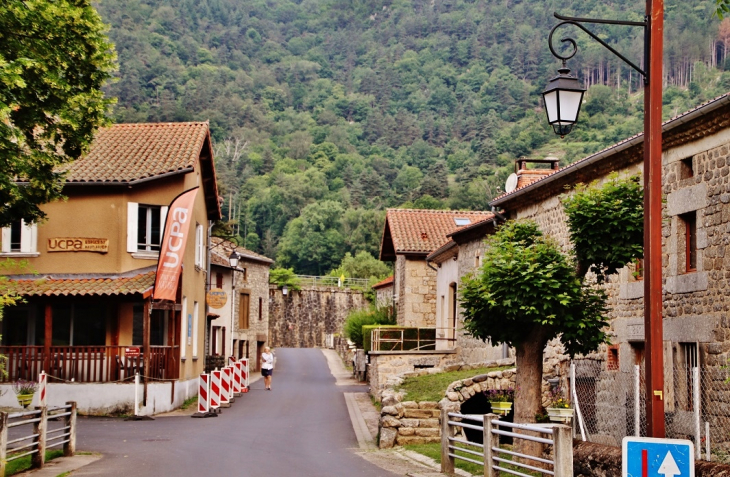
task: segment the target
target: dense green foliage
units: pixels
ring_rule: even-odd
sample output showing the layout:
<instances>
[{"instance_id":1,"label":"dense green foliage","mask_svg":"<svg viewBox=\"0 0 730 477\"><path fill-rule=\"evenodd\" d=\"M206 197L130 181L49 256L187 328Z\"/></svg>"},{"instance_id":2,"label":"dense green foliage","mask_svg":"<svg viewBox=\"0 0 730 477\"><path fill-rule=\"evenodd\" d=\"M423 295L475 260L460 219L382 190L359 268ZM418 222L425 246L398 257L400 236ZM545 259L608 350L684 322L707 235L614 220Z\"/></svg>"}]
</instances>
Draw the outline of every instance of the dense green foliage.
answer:
<instances>
[{"instance_id":1,"label":"dense green foliage","mask_svg":"<svg viewBox=\"0 0 730 477\"><path fill-rule=\"evenodd\" d=\"M281 268L274 268L270 270L269 277L269 283L282 287L286 286L290 290L300 290L300 282L293 269Z\"/></svg>"},{"instance_id":2,"label":"dense green foliage","mask_svg":"<svg viewBox=\"0 0 730 477\"><path fill-rule=\"evenodd\" d=\"M608 324L604 319L606 310L605 295L602 290L584 286L571 260L563 254L555 242L544 236L535 223L527 221L512 221L504 224L488 239L483 264L475 275L465 277L462 283L461 304L464 310L465 330L474 336L496 345L503 343L520 348L526 346L539 346L540 343L526 342L536 329L543 330L540 334L546 341L559 336L569 355L592 352L607 339L603 329Z\"/></svg>"},{"instance_id":3,"label":"dense green foliage","mask_svg":"<svg viewBox=\"0 0 730 477\"><path fill-rule=\"evenodd\" d=\"M99 7L119 52L121 77L107 91L120 99L113 116L121 122L210 120L215 145L216 165L225 199L224 212L245 245L303 273L326 273L346 255L366 250L376 257L382 230L382 210L386 207L488 209L488 201L500 191L516 157L556 155L566 164L642 130L641 79L584 34L576 36L581 51L568 65L590 86L578 127L564 141L557 138L547 126L538 95L558 66L546 46L548 31L556 22L551 12L606 18L642 19L644 4L623 0L607 3L594 0L553 3L534 0L438 0L292 1L284 0L104 0ZM724 41L712 16L714 1L703 0L693 3L666 0L666 71L665 116L669 117L730 89L730 74L725 73ZM641 29L598 25L597 32L636 62L642 57ZM333 230L323 231L308 218L286 229L313 202L335 213L322 223ZM310 253L325 260L297 259L295 255ZM293 236L299 232L317 237Z\"/></svg>"},{"instance_id":4,"label":"dense green foliage","mask_svg":"<svg viewBox=\"0 0 730 477\"><path fill-rule=\"evenodd\" d=\"M643 219L643 187L640 176L634 176L622 179L614 174L605 184L594 183L588 186L581 184L577 185L573 194L565 196L562 201L567 216L567 220L576 258L579 264L579 275L583 275L589 270L595 273L599 284L626 265L643 256Z\"/></svg>"},{"instance_id":5,"label":"dense green foliage","mask_svg":"<svg viewBox=\"0 0 730 477\"><path fill-rule=\"evenodd\" d=\"M344 328L345 337L354 343L357 348L363 348L364 340L363 327L370 325L391 325L395 324L395 319L389 308L372 308L370 309L357 310L349 313L345 321Z\"/></svg>"},{"instance_id":6,"label":"dense green foliage","mask_svg":"<svg viewBox=\"0 0 730 477\"><path fill-rule=\"evenodd\" d=\"M343 275L347 278L352 278L375 279L373 284L385 278L392 273L391 268L385 263L376 259L366 251L362 251L353 257L348 251L338 267L330 272L331 276L339 277Z\"/></svg>"},{"instance_id":7,"label":"dense green foliage","mask_svg":"<svg viewBox=\"0 0 730 477\"><path fill-rule=\"evenodd\" d=\"M106 28L89 0L2 0L0 7L0 228L21 219L32 223L46 216L38 206L61 197L62 177L53 169L79 157L87 148L97 128L104 123L111 100L104 99L101 87L116 68L113 48L105 34ZM19 178L26 182L21 184L14 182Z\"/></svg>"}]
</instances>

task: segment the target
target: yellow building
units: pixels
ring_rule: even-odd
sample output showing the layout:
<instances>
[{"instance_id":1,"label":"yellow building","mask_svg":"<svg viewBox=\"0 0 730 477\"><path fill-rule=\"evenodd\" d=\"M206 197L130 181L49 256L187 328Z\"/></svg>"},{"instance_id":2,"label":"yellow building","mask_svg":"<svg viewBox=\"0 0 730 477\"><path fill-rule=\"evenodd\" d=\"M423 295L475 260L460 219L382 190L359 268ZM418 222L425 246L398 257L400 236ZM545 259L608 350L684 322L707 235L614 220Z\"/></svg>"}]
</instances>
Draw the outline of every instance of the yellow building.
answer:
<instances>
[{"instance_id":1,"label":"yellow building","mask_svg":"<svg viewBox=\"0 0 730 477\"><path fill-rule=\"evenodd\" d=\"M204 370L206 317L206 285L210 223L221 217L208 124L202 122L156 124L120 124L99 130L88 154L64 168L67 172L64 193L68 199L42 206L48 218L40 224L16 223L2 230L0 257L14 259L17 267L1 272L9 276L11 285L26 302L4 310L0 353L8 357L6 380L35 379L42 369L49 373L52 382L110 382L130 379L135 372L156 380L189 380ZM151 299L160 247L168 206L179 193L199 186L193 209L189 236L182 260L182 271L175 302L155 302Z\"/></svg>"}]
</instances>

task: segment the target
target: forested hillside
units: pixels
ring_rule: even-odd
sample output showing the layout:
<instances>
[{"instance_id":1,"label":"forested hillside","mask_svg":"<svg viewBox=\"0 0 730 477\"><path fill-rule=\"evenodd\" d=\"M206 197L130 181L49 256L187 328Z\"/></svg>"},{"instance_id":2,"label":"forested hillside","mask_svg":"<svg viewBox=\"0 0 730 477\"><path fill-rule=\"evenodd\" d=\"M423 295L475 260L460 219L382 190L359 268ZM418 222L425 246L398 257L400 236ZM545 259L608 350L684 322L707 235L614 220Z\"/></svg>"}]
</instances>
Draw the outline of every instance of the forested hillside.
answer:
<instances>
[{"instance_id":1,"label":"forested hillside","mask_svg":"<svg viewBox=\"0 0 730 477\"><path fill-rule=\"evenodd\" d=\"M107 91L118 98L114 120L124 122L210 120L221 187L225 195L224 212L245 245L303 273L322 274L336 267L346 253L368 252L377 255L385 207L485 209L499 191L516 157L556 155L566 164L642 130L641 78L586 36L578 35L580 51L568 64L590 88L578 128L562 141L555 137L545 120L538 96L558 66L546 46L555 10L567 15L641 20L644 3L625 0L560 2L539 0L307 0L297 3L284 0L103 0L98 7L119 53L119 78ZM726 52L730 39L730 23L711 18L714 1L683 2L666 0L665 53L665 115L669 117L730 89ZM639 63L642 52L640 28L609 26L598 29L603 37Z\"/></svg>"}]
</instances>

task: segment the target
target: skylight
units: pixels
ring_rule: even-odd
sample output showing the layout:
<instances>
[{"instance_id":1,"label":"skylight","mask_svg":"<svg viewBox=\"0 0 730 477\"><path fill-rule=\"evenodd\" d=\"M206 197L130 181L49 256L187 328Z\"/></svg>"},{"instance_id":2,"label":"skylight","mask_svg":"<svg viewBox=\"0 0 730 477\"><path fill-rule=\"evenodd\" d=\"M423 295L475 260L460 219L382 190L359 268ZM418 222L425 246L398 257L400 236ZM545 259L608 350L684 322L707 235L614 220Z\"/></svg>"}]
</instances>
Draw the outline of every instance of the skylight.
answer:
<instances>
[{"instance_id":1,"label":"skylight","mask_svg":"<svg viewBox=\"0 0 730 477\"><path fill-rule=\"evenodd\" d=\"M456 225L461 227L462 226L468 225L471 223L471 219L467 218L462 218L456 217L455 216L454 221Z\"/></svg>"}]
</instances>

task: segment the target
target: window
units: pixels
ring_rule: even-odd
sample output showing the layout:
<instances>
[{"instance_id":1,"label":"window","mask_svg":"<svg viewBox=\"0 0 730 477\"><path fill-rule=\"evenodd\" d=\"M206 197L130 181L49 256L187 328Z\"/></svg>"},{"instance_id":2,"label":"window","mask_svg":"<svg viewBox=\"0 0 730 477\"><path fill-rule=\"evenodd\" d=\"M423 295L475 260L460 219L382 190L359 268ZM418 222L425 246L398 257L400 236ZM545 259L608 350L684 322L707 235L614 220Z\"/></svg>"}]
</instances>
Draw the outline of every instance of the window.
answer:
<instances>
[{"instance_id":1,"label":"window","mask_svg":"<svg viewBox=\"0 0 730 477\"><path fill-rule=\"evenodd\" d=\"M684 252L685 272L687 273L697 271L697 245L696 222L696 212L692 212L690 213L679 215L680 223L684 230L679 232L684 238Z\"/></svg>"},{"instance_id":2,"label":"window","mask_svg":"<svg viewBox=\"0 0 730 477\"><path fill-rule=\"evenodd\" d=\"M196 244L195 263L196 267L203 268L205 267L205 254L204 231L204 227L200 224L196 224Z\"/></svg>"},{"instance_id":3,"label":"window","mask_svg":"<svg viewBox=\"0 0 730 477\"><path fill-rule=\"evenodd\" d=\"M608 347L607 364L607 370L619 370L619 349L618 345L611 345Z\"/></svg>"},{"instance_id":4,"label":"window","mask_svg":"<svg viewBox=\"0 0 730 477\"><path fill-rule=\"evenodd\" d=\"M239 329L249 329L249 315L250 295L247 293L240 293L239 310Z\"/></svg>"},{"instance_id":5,"label":"window","mask_svg":"<svg viewBox=\"0 0 730 477\"><path fill-rule=\"evenodd\" d=\"M150 205L128 202L128 209L127 238L127 251L131 253L139 252L157 255L160 249L164 225L167 213L168 207L156 205Z\"/></svg>"},{"instance_id":6,"label":"window","mask_svg":"<svg viewBox=\"0 0 730 477\"><path fill-rule=\"evenodd\" d=\"M52 306L52 346L102 346L106 344L106 307L100 304L75 304Z\"/></svg>"},{"instance_id":7,"label":"window","mask_svg":"<svg viewBox=\"0 0 730 477\"><path fill-rule=\"evenodd\" d=\"M645 259L641 258L640 259L636 259L635 264L635 270L633 274L635 279L638 281L642 281L644 278L644 260Z\"/></svg>"},{"instance_id":8,"label":"window","mask_svg":"<svg viewBox=\"0 0 730 477\"><path fill-rule=\"evenodd\" d=\"M258 317L259 321L262 321L263 319L263 300L260 296L259 298Z\"/></svg>"},{"instance_id":9,"label":"window","mask_svg":"<svg viewBox=\"0 0 730 477\"><path fill-rule=\"evenodd\" d=\"M467 218L463 218L455 217L454 220L456 226L460 227L465 226L471 224L471 219Z\"/></svg>"},{"instance_id":10,"label":"window","mask_svg":"<svg viewBox=\"0 0 730 477\"><path fill-rule=\"evenodd\" d=\"M26 224L22 219L14 222L8 227L2 228L2 254L22 255L27 254L37 256L37 226L34 224Z\"/></svg>"},{"instance_id":11,"label":"window","mask_svg":"<svg viewBox=\"0 0 730 477\"><path fill-rule=\"evenodd\" d=\"M166 344L166 335L168 320L168 312L165 310L152 310L150 318L150 345L155 346L161 346ZM132 342L134 346L142 346L144 342L143 327L143 305L135 305L133 308L133 340Z\"/></svg>"},{"instance_id":12,"label":"window","mask_svg":"<svg viewBox=\"0 0 730 477\"><path fill-rule=\"evenodd\" d=\"M679 179L682 180L694 177L693 161L693 157L688 158L682 159L679 163Z\"/></svg>"},{"instance_id":13,"label":"window","mask_svg":"<svg viewBox=\"0 0 730 477\"><path fill-rule=\"evenodd\" d=\"M216 284L216 288L222 288L223 286L223 274L221 273L217 273L215 274Z\"/></svg>"},{"instance_id":14,"label":"window","mask_svg":"<svg viewBox=\"0 0 730 477\"><path fill-rule=\"evenodd\" d=\"M686 411L690 411L694 410L695 383L695 375L694 368L698 368L699 364L699 356L697 343L680 343L677 351L678 355L676 358L678 377L678 381L675 386L675 390L677 403L680 408Z\"/></svg>"}]
</instances>

